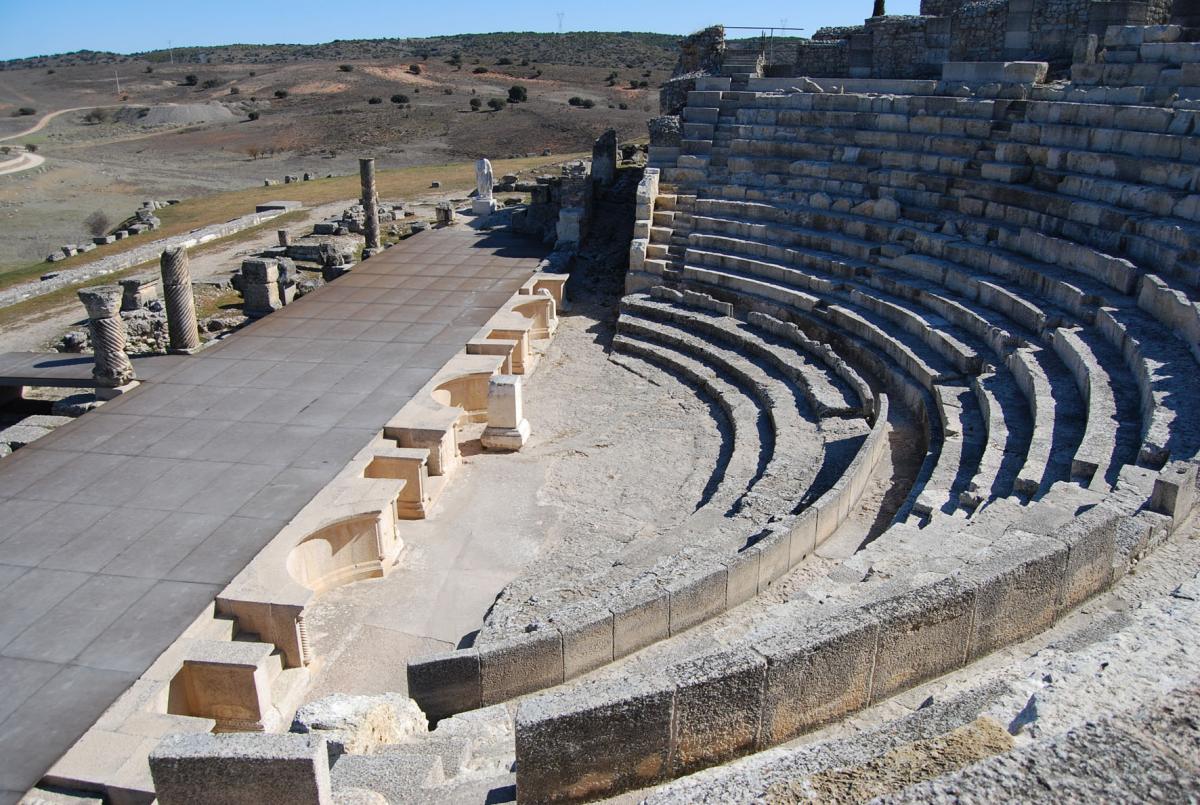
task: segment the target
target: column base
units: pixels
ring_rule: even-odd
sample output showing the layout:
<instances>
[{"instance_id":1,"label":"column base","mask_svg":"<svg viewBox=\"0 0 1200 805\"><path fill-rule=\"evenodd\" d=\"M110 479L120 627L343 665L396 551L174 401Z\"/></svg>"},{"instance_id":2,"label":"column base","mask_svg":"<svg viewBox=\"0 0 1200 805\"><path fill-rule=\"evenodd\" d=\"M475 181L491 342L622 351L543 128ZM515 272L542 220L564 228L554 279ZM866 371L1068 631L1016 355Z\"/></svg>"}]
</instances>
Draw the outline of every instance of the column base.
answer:
<instances>
[{"instance_id":1,"label":"column base","mask_svg":"<svg viewBox=\"0 0 1200 805\"><path fill-rule=\"evenodd\" d=\"M97 387L95 391L95 395L98 400L106 401L111 400L137 387L141 382L134 380L126 384L116 387Z\"/></svg>"},{"instance_id":2,"label":"column base","mask_svg":"<svg viewBox=\"0 0 1200 805\"><path fill-rule=\"evenodd\" d=\"M481 437L481 444L485 449L500 452L511 452L520 450L527 441L531 433L531 428L528 420L522 420L516 428L507 428L487 427Z\"/></svg>"},{"instance_id":3,"label":"column base","mask_svg":"<svg viewBox=\"0 0 1200 805\"><path fill-rule=\"evenodd\" d=\"M170 348L167 350L168 354L179 355L193 355L199 353L204 346L198 346L193 348Z\"/></svg>"}]
</instances>

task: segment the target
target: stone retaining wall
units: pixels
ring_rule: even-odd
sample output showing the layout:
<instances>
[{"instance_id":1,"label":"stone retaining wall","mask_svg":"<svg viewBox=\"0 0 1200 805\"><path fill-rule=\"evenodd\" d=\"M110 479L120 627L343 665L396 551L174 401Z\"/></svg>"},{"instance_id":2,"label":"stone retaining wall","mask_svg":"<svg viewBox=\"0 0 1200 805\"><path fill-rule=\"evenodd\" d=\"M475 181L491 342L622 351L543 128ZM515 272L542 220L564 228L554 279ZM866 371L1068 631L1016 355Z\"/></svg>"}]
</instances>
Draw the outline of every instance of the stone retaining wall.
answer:
<instances>
[{"instance_id":1,"label":"stone retaining wall","mask_svg":"<svg viewBox=\"0 0 1200 805\"><path fill-rule=\"evenodd\" d=\"M58 290L67 286L105 276L157 258L167 248L174 246L192 247L215 239L226 237L270 220L283 214L284 210L273 210L264 212L255 212L229 221L200 228L185 234L160 239L120 253L100 258L77 268L63 269L58 275L43 281L28 282L0 291L0 307L4 307Z\"/></svg>"},{"instance_id":2,"label":"stone retaining wall","mask_svg":"<svg viewBox=\"0 0 1200 805\"><path fill-rule=\"evenodd\" d=\"M945 578L885 597L873 598L800 625L782 623L774 636L679 663L649 677L591 684L535 697L522 703L517 716L518 797L529 803L585 800L652 785L786 741L903 690L962 666L998 648L1028 638L1113 582L1126 568L1114 569L1118 528L1124 513L1101 503L1049 536L1010 529L1004 535L1005 547Z\"/></svg>"}]
</instances>

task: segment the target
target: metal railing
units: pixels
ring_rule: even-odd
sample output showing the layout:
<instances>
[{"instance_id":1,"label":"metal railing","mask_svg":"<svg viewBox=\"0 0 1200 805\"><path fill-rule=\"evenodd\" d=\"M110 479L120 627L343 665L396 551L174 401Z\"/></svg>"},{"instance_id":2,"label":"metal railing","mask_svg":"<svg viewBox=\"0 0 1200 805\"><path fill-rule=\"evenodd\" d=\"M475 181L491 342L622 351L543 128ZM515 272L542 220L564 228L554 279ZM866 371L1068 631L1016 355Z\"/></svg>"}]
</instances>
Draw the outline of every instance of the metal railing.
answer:
<instances>
[{"instance_id":1,"label":"metal railing","mask_svg":"<svg viewBox=\"0 0 1200 805\"><path fill-rule=\"evenodd\" d=\"M776 36L776 31L791 31L800 32L806 30L802 28L779 26L724 26L724 30L755 30L760 32L759 52L764 58L767 64L776 64L781 62L778 58ZM793 58L783 55L783 61L790 62Z\"/></svg>"}]
</instances>

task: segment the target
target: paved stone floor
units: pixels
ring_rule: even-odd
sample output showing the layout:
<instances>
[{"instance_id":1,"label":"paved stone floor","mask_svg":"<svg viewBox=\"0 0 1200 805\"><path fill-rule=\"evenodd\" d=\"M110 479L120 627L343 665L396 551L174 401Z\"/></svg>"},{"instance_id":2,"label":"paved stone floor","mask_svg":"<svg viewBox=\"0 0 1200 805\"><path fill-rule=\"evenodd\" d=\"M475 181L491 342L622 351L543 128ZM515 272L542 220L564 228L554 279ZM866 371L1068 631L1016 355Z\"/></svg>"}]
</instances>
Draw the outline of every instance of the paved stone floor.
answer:
<instances>
[{"instance_id":1,"label":"paved stone floor","mask_svg":"<svg viewBox=\"0 0 1200 805\"><path fill-rule=\"evenodd\" d=\"M476 331L533 271L544 252L541 246L509 236L453 229L421 233L355 268L351 273L233 336L0 462L0 802L15 801L157 657L264 545Z\"/></svg>"}]
</instances>

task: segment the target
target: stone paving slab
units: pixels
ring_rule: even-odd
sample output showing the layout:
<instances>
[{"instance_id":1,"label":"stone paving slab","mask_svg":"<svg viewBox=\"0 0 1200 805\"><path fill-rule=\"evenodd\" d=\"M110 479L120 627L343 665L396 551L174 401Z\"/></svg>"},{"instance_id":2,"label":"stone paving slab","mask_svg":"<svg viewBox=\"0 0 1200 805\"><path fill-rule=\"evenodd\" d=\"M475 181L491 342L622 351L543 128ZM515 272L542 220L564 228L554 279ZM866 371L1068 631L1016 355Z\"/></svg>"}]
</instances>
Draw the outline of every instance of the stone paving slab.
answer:
<instances>
[{"instance_id":1,"label":"stone paving slab","mask_svg":"<svg viewBox=\"0 0 1200 805\"><path fill-rule=\"evenodd\" d=\"M155 364L154 379L0 461L0 803L15 802L159 655L273 536L345 465L533 272L545 252L540 245L509 236L452 229L422 233L355 267L345 276L196 355Z\"/></svg>"},{"instance_id":2,"label":"stone paving slab","mask_svg":"<svg viewBox=\"0 0 1200 805\"><path fill-rule=\"evenodd\" d=\"M62 354L37 352L0 353L0 386L32 386L82 388L95 388L97 384L92 377L94 361L91 354ZM186 357L175 355L148 355L131 358L138 380L146 381L154 379L165 371L176 369Z\"/></svg>"}]
</instances>

